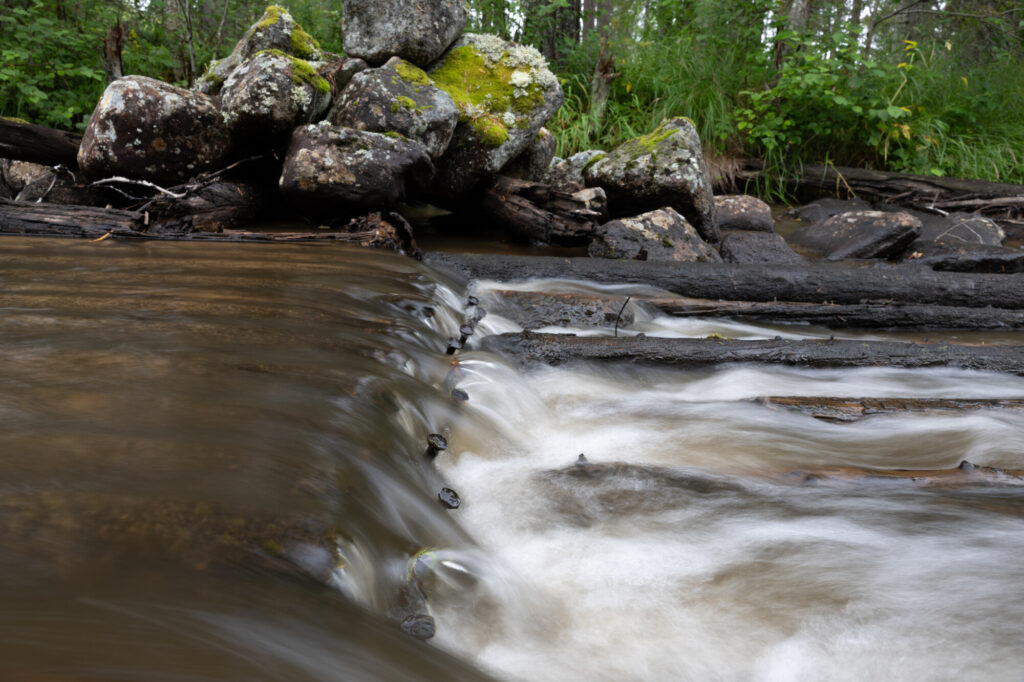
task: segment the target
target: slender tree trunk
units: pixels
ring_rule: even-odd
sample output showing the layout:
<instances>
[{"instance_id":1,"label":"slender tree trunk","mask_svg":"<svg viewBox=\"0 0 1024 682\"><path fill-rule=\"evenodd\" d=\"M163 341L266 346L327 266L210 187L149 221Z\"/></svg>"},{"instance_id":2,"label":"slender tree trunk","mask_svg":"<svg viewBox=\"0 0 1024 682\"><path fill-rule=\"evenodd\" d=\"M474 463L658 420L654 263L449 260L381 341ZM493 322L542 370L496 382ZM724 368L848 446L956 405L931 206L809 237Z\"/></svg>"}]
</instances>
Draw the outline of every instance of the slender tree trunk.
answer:
<instances>
[{"instance_id":1,"label":"slender tree trunk","mask_svg":"<svg viewBox=\"0 0 1024 682\"><path fill-rule=\"evenodd\" d=\"M802 32L806 31L811 11L811 0L790 0L786 16L784 27L786 31ZM784 41L777 41L775 48L775 64L776 68L781 68L784 59L791 50Z\"/></svg>"},{"instance_id":2,"label":"slender tree trunk","mask_svg":"<svg viewBox=\"0 0 1024 682\"><path fill-rule=\"evenodd\" d=\"M582 36L584 40L596 29L596 9L595 0L582 0Z\"/></svg>"},{"instance_id":3,"label":"slender tree trunk","mask_svg":"<svg viewBox=\"0 0 1024 682\"><path fill-rule=\"evenodd\" d=\"M612 83L622 75L615 71L614 58L608 44L609 40L606 33L602 38L601 49L595 67L591 83L589 115L595 130L600 130L607 107L607 101L611 93Z\"/></svg>"},{"instance_id":4,"label":"slender tree trunk","mask_svg":"<svg viewBox=\"0 0 1024 682\"><path fill-rule=\"evenodd\" d=\"M108 84L114 80L123 77L122 49L124 33L119 19L115 24L108 29L103 42L103 47L104 63Z\"/></svg>"}]
</instances>

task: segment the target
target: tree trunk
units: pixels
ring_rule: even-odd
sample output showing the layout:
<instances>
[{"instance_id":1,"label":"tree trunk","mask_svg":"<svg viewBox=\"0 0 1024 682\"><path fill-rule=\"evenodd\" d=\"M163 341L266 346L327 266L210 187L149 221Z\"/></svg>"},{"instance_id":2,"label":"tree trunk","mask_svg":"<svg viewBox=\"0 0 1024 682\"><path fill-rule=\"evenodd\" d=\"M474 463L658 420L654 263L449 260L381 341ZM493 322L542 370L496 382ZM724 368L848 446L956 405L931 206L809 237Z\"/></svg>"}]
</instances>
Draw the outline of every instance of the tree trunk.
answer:
<instances>
[{"instance_id":1,"label":"tree trunk","mask_svg":"<svg viewBox=\"0 0 1024 682\"><path fill-rule=\"evenodd\" d=\"M593 72L590 93L589 115L594 131L600 131L607 108L607 102L610 96L613 82L622 75L615 71L614 58L608 45L608 38L606 34L602 39L600 52Z\"/></svg>"},{"instance_id":2,"label":"tree trunk","mask_svg":"<svg viewBox=\"0 0 1024 682\"><path fill-rule=\"evenodd\" d=\"M107 84L123 76L122 50L123 40L123 30L119 20L107 30L103 43L104 65L107 76Z\"/></svg>"},{"instance_id":3,"label":"tree trunk","mask_svg":"<svg viewBox=\"0 0 1024 682\"><path fill-rule=\"evenodd\" d=\"M790 0L788 7L784 26L784 30L799 33L806 31L811 9L810 4L812 0ZM788 45L783 41L777 41L775 47L775 69L780 69L785 58L791 51Z\"/></svg>"}]
</instances>

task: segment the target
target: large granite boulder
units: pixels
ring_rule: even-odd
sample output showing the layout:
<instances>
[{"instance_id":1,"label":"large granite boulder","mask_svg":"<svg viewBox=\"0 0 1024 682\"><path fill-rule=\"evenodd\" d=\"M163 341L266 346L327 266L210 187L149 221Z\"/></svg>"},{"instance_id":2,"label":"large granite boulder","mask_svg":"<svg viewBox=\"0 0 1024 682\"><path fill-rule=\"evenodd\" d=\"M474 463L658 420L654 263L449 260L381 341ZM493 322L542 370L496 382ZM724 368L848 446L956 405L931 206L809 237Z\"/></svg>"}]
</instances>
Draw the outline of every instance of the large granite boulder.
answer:
<instances>
[{"instance_id":1,"label":"large granite boulder","mask_svg":"<svg viewBox=\"0 0 1024 682\"><path fill-rule=\"evenodd\" d=\"M348 55L361 58L373 65L380 65L394 55L421 66L425 66L436 59L457 39L464 29L467 21L467 5L462 0L342 0L343 24L343 48Z\"/></svg>"},{"instance_id":2,"label":"large granite boulder","mask_svg":"<svg viewBox=\"0 0 1024 682\"><path fill-rule=\"evenodd\" d=\"M335 125L373 132L394 132L423 144L431 158L437 159L445 152L452 137L458 118L458 111L449 95L437 87L424 71L411 63L396 56L378 68L361 71L353 76L348 85L339 95L328 119Z\"/></svg>"},{"instance_id":3,"label":"large granite boulder","mask_svg":"<svg viewBox=\"0 0 1024 682\"><path fill-rule=\"evenodd\" d=\"M636 216L614 220L600 226L587 249L590 257L690 262L721 262L721 257L711 246L704 241L684 217L671 208L663 208Z\"/></svg>"},{"instance_id":4,"label":"large granite boulder","mask_svg":"<svg viewBox=\"0 0 1024 682\"><path fill-rule=\"evenodd\" d=\"M853 211L832 216L820 223L803 228L792 234L789 239L792 244L812 255L832 260L882 258L896 257L921 234L921 223L919 219L905 212Z\"/></svg>"},{"instance_id":5,"label":"large granite boulder","mask_svg":"<svg viewBox=\"0 0 1024 682\"><path fill-rule=\"evenodd\" d=\"M547 128L541 128L537 135L527 148L522 153L507 164L502 170L502 174L525 180L537 182L543 182L547 171L554 158L556 146L556 140Z\"/></svg>"},{"instance_id":6,"label":"large granite boulder","mask_svg":"<svg viewBox=\"0 0 1024 682\"><path fill-rule=\"evenodd\" d=\"M720 236L715 221L711 181L704 160L699 136L691 121L685 118L676 118L664 122L650 134L628 140L604 157L594 157L582 173L588 186L601 186L607 192L611 214L619 216L670 206L683 215L707 242L718 243Z\"/></svg>"},{"instance_id":7,"label":"large granite boulder","mask_svg":"<svg viewBox=\"0 0 1024 682\"><path fill-rule=\"evenodd\" d=\"M285 159L279 185L283 194L294 202L312 210L342 208L346 205L378 207L402 201L430 179L433 164L422 146L398 135L393 136L338 127L324 121L298 128L294 131Z\"/></svg>"},{"instance_id":8,"label":"large granite boulder","mask_svg":"<svg viewBox=\"0 0 1024 682\"><path fill-rule=\"evenodd\" d=\"M433 191L439 199L452 199L462 195L488 176L497 173L511 160L526 150L563 101L563 94L557 78L548 68L544 58L533 48L512 43L490 35L465 34L427 71L436 84L451 96L459 110L459 122L447 151L439 161Z\"/></svg>"},{"instance_id":9,"label":"large granite boulder","mask_svg":"<svg viewBox=\"0 0 1024 682\"><path fill-rule=\"evenodd\" d=\"M720 250L720 254L725 262L729 263L752 264L793 264L802 263L806 260L790 248L781 236L773 232L768 232L761 230L730 230L723 233Z\"/></svg>"},{"instance_id":10,"label":"large granite boulder","mask_svg":"<svg viewBox=\"0 0 1024 682\"><path fill-rule=\"evenodd\" d=\"M728 229L743 230L758 230L768 232L774 232L774 223L770 206L763 201L755 197L747 195L721 195L714 197L716 224L720 230Z\"/></svg>"},{"instance_id":11,"label":"large granite boulder","mask_svg":"<svg viewBox=\"0 0 1024 682\"><path fill-rule=\"evenodd\" d=\"M78 155L79 167L91 178L120 175L161 184L173 184L185 181L199 173L215 169L223 164L229 152L230 134L216 100L206 95L174 86L144 76L131 76L113 81L106 89L95 109L83 136Z\"/></svg>"},{"instance_id":12,"label":"large granite boulder","mask_svg":"<svg viewBox=\"0 0 1024 682\"><path fill-rule=\"evenodd\" d=\"M212 95L219 94L223 86L234 70L258 53L267 50L276 50L303 60L319 60L322 54L318 42L303 29L283 7L272 5L267 7L260 19L252 25L227 58L211 62L206 71L197 81L195 87L198 91Z\"/></svg>"},{"instance_id":13,"label":"large granite boulder","mask_svg":"<svg viewBox=\"0 0 1024 682\"><path fill-rule=\"evenodd\" d=\"M320 119L331 104L331 89L328 81L319 76L310 63L277 50L264 50L245 61L228 76L221 91L222 109L225 121L237 141L258 140L261 146L272 146L279 141L285 141L294 127Z\"/></svg>"}]
</instances>

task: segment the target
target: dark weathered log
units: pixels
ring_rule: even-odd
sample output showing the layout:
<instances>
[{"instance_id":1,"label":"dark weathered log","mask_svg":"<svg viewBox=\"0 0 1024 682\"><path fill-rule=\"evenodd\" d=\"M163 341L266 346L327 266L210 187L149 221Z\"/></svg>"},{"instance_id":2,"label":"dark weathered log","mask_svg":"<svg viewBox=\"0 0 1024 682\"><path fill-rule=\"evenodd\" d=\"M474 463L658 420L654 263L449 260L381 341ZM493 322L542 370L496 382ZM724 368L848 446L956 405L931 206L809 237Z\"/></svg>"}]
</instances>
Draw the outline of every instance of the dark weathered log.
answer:
<instances>
[{"instance_id":1,"label":"dark weathered log","mask_svg":"<svg viewBox=\"0 0 1024 682\"><path fill-rule=\"evenodd\" d=\"M586 243L594 232L596 223L601 218L599 213L587 207L586 203L576 198L571 194L543 184L499 175L483 193L481 207L508 229L533 241L567 245Z\"/></svg>"},{"instance_id":2,"label":"dark weathered log","mask_svg":"<svg viewBox=\"0 0 1024 682\"><path fill-rule=\"evenodd\" d=\"M950 469L915 470L901 469L871 469L855 467L831 467L787 473L784 477L805 484L838 483L855 484L886 483L901 484L913 487L924 488L958 489L980 487L1024 487L1024 470L1010 470L991 467L976 466L965 460L959 467Z\"/></svg>"},{"instance_id":3,"label":"dark weathered log","mask_svg":"<svg viewBox=\"0 0 1024 682\"><path fill-rule=\"evenodd\" d=\"M676 294L699 298L763 302L784 301L845 304L876 303L935 304L970 307L1024 308L1024 274L983 274L939 272L911 265L853 268L824 265L790 266L658 262L581 258L540 257L479 254L451 254L435 252L425 255L425 262L436 267L449 269L470 279L490 279L507 282L539 278L557 278L621 284L629 283L654 286Z\"/></svg>"},{"instance_id":4,"label":"dark weathered log","mask_svg":"<svg viewBox=\"0 0 1024 682\"><path fill-rule=\"evenodd\" d=\"M810 416L823 420L849 422L856 421L871 415L913 412L936 414L958 413L968 410L999 409L1024 412L1024 400L1016 399L932 399L910 398L856 398L789 396L773 396L758 399L758 402L771 406L792 408Z\"/></svg>"},{"instance_id":5,"label":"dark weathered log","mask_svg":"<svg viewBox=\"0 0 1024 682\"><path fill-rule=\"evenodd\" d=\"M232 182L215 182L199 189L180 200L162 194L148 204L147 209L161 223L181 223L177 231L219 232L257 216L265 211L266 205L264 198L271 193L267 190L248 184Z\"/></svg>"},{"instance_id":6,"label":"dark weathered log","mask_svg":"<svg viewBox=\"0 0 1024 682\"><path fill-rule=\"evenodd\" d=\"M689 367L708 366L729 363L768 363L813 368L899 367L906 368L947 367L1024 374L1024 346L977 346L891 342L835 340L819 341L795 340L760 340L700 339L608 336L580 337L570 335L523 332L490 336L483 339L480 346L484 350L502 353L526 363L557 365L572 361L606 361L651 363Z\"/></svg>"},{"instance_id":7,"label":"dark weathered log","mask_svg":"<svg viewBox=\"0 0 1024 682\"><path fill-rule=\"evenodd\" d=\"M33 162L51 166L62 164L71 169L77 169L77 155L81 136L47 127L0 117L0 158L5 158Z\"/></svg>"},{"instance_id":8,"label":"dark weathered log","mask_svg":"<svg viewBox=\"0 0 1024 682\"><path fill-rule=\"evenodd\" d=\"M792 179L796 189L847 197L856 196L927 210L939 209L949 211L967 208L990 214L1008 215L1011 210L1024 211L1024 186L978 180L906 174L847 167L811 164L803 166L799 175ZM753 179L762 176L764 165L760 160L747 159L737 176L743 179Z\"/></svg>"}]
</instances>

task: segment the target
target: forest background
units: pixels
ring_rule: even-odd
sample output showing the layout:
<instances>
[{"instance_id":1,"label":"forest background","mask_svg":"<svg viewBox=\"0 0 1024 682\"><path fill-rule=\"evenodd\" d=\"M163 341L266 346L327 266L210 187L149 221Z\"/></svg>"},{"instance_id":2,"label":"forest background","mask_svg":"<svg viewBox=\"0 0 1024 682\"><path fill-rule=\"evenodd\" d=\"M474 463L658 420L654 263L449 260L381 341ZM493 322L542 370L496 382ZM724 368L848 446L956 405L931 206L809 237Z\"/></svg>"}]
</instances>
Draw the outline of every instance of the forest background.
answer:
<instances>
[{"instance_id":1,"label":"forest background","mask_svg":"<svg viewBox=\"0 0 1024 682\"><path fill-rule=\"evenodd\" d=\"M826 163L917 173L1024 183L1024 2L1010 0L470 0L470 31L493 33L537 47L548 58L566 93L566 103L548 127L556 136L560 156L588 148L611 148L623 140L650 131L665 117L686 116L696 122L707 153L726 167L731 159L762 158L777 182L803 163ZM0 115L71 130L82 130L107 81L122 74L142 74L189 87L211 60L225 56L265 8L266 0L0 0ZM325 50L341 54L341 0L290 0L283 4Z\"/></svg>"}]
</instances>

